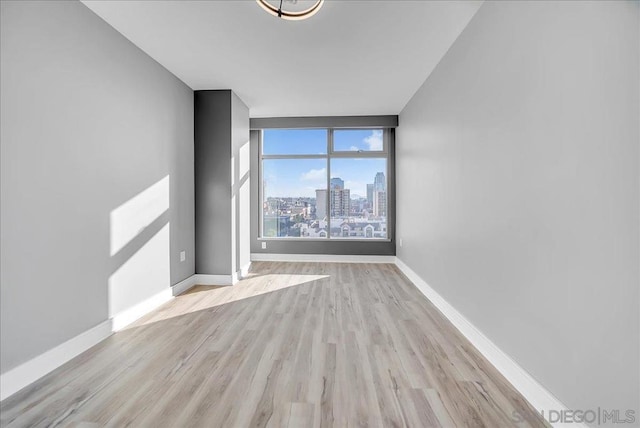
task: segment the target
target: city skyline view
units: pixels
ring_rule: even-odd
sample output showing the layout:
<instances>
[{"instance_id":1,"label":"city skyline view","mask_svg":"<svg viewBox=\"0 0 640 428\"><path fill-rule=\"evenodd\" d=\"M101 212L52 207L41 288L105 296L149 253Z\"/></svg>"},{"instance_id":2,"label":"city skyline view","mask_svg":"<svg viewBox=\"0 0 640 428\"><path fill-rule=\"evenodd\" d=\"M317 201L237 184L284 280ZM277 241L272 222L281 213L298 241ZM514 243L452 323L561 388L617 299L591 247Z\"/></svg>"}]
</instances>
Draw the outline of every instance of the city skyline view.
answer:
<instances>
[{"instance_id":1,"label":"city skyline view","mask_svg":"<svg viewBox=\"0 0 640 428\"><path fill-rule=\"evenodd\" d=\"M387 237L387 169L388 158L385 150L383 131L378 129L271 129L263 131L262 148L262 215L261 236L272 237L383 239Z\"/></svg>"},{"instance_id":2,"label":"city skyline view","mask_svg":"<svg viewBox=\"0 0 640 428\"><path fill-rule=\"evenodd\" d=\"M367 197L351 196L351 191L346 186L346 182L338 177L331 178L329 188L315 189L315 197L265 197L263 200L261 236L266 237L335 238L364 239L387 238L387 190L385 173L379 170L366 186Z\"/></svg>"}]
</instances>

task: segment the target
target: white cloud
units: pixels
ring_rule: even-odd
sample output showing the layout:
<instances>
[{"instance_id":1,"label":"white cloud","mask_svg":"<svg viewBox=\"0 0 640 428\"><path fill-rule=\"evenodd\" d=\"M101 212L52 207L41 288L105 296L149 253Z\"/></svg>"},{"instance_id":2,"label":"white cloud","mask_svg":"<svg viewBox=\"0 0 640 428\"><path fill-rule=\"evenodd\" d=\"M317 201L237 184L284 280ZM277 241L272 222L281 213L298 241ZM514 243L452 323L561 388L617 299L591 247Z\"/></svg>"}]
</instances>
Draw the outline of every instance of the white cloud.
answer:
<instances>
[{"instance_id":1,"label":"white cloud","mask_svg":"<svg viewBox=\"0 0 640 428\"><path fill-rule=\"evenodd\" d=\"M357 151L360 149L356 146L351 146L349 150L352 151Z\"/></svg>"},{"instance_id":2,"label":"white cloud","mask_svg":"<svg viewBox=\"0 0 640 428\"><path fill-rule=\"evenodd\" d=\"M366 143L371 151L379 151L383 150L383 135L382 130L373 130L371 136L365 137L363 141Z\"/></svg>"},{"instance_id":3,"label":"white cloud","mask_svg":"<svg viewBox=\"0 0 640 428\"><path fill-rule=\"evenodd\" d=\"M345 182L345 188L350 189L351 197L353 198L355 194L356 195L366 195L366 184L358 181L354 181L348 180L346 181Z\"/></svg>"},{"instance_id":4,"label":"white cloud","mask_svg":"<svg viewBox=\"0 0 640 428\"><path fill-rule=\"evenodd\" d=\"M307 181L312 181L317 180L326 179L326 168L321 168L323 169L312 169L309 171L300 175L300 180Z\"/></svg>"}]
</instances>

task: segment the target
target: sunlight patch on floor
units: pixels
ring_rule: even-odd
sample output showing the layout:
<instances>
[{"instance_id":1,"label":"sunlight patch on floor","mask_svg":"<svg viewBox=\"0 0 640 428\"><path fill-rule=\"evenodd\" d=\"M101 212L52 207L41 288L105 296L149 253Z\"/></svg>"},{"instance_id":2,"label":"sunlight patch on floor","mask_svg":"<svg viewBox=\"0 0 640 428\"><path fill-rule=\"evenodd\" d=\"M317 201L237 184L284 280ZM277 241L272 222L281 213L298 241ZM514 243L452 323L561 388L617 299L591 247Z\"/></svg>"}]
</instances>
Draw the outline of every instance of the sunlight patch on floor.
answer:
<instances>
[{"instance_id":1,"label":"sunlight patch on floor","mask_svg":"<svg viewBox=\"0 0 640 428\"><path fill-rule=\"evenodd\" d=\"M197 285L156 310L122 330L130 329L216 307L227 304L236 302L285 289L315 282L330 278L330 275L292 274L251 274L232 286L211 286Z\"/></svg>"}]
</instances>

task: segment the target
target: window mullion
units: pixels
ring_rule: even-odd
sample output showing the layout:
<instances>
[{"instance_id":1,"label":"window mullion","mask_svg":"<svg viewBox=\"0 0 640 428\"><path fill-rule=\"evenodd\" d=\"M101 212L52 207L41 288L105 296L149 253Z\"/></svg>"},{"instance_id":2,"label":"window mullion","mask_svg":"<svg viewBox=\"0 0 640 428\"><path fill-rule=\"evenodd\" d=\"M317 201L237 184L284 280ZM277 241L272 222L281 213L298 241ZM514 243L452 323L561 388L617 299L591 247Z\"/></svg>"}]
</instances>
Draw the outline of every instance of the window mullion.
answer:
<instances>
[{"instance_id":1,"label":"window mullion","mask_svg":"<svg viewBox=\"0 0 640 428\"><path fill-rule=\"evenodd\" d=\"M328 129L327 136L327 175L326 184L327 188L326 195L326 200L327 228L327 239L330 240L331 238L331 191L330 187L331 167L331 156L333 144L333 129Z\"/></svg>"},{"instance_id":2,"label":"window mullion","mask_svg":"<svg viewBox=\"0 0 640 428\"><path fill-rule=\"evenodd\" d=\"M308 155L305 154L301 155L261 155L261 160L280 159L322 159L327 158L327 155L323 154L317 155Z\"/></svg>"}]
</instances>

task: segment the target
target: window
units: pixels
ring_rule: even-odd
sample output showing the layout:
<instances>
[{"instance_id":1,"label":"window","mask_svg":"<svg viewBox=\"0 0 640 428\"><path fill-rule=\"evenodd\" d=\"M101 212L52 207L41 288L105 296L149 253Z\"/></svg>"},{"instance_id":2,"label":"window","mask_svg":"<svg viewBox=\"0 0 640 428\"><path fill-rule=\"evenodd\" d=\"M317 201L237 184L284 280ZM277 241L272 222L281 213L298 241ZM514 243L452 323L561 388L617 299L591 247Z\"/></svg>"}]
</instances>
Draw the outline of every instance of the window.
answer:
<instances>
[{"instance_id":1,"label":"window","mask_svg":"<svg viewBox=\"0 0 640 428\"><path fill-rule=\"evenodd\" d=\"M262 131L260 149L260 171L261 177L260 196L262 205L260 226L260 237L266 238L365 240L388 240L387 229L389 189L388 164L389 160L388 139L389 132L384 129L268 129Z\"/></svg>"}]
</instances>

